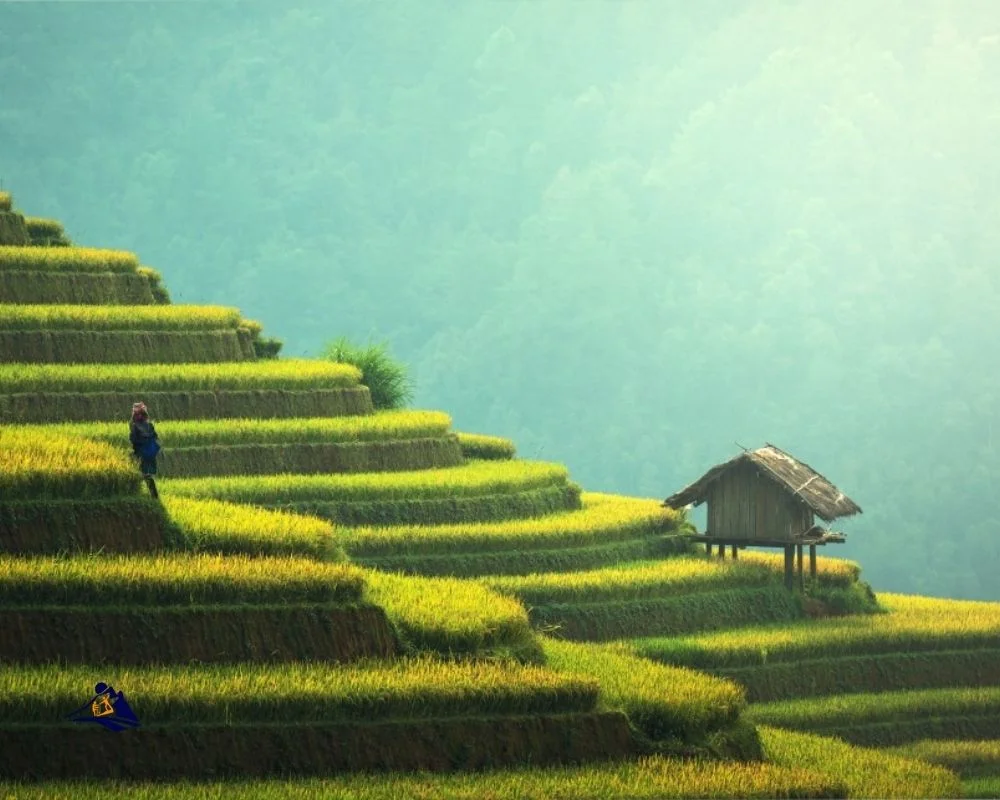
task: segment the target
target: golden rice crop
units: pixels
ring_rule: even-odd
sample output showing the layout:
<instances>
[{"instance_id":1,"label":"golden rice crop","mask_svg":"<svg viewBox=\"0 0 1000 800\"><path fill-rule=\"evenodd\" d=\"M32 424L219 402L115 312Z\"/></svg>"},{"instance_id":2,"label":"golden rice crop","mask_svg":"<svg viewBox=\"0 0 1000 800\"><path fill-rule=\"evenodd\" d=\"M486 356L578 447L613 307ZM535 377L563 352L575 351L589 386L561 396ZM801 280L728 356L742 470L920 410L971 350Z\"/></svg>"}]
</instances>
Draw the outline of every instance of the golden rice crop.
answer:
<instances>
[{"instance_id":1,"label":"golden rice crop","mask_svg":"<svg viewBox=\"0 0 1000 800\"><path fill-rule=\"evenodd\" d=\"M346 603L360 600L364 584L363 573L356 567L346 564L327 564L304 558L256 558L210 554L110 555L95 556L19 558L0 555L0 605L10 607L16 605L196 605L216 603Z\"/></svg>"},{"instance_id":2,"label":"golden rice crop","mask_svg":"<svg viewBox=\"0 0 1000 800\"><path fill-rule=\"evenodd\" d=\"M644 800L679 800L685 798L744 798L748 800L791 798L836 798L846 796L846 786L836 778L798 764L793 766L777 766L772 764L682 760L653 756L635 760L568 767L532 768L459 773L432 774L380 773L377 780L366 774L321 778L182 783L106 782L44 782L29 784L0 782L0 797L9 795L20 800L98 800L124 793L139 800L229 800L251 797L267 800L303 800L319 797L359 800L396 800L400 798L433 798L444 800L573 800L580 798Z\"/></svg>"},{"instance_id":3,"label":"golden rice crop","mask_svg":"<svg viewBox=\"0 0 1000 800\"><path fill-rule=\"evenodd\" d=\"M779 626L757 627L677 638L650 638L637 643L638 650L646 656L669 663L708 668L736 667L812 658L906 651L943 650L974 646L1000 646L1000 603L949 600L888 594L879 594L880 600L889 613L829 618Z\"/></svg>"},{"instance_id":4,"label":"golden rice crop","mask_svg":"<svg viewBox=\"0 0 1000 800\"><path fill-rule=\"evenodd\" d=\"M347 529L342 532L342 543L349 552L366 556L450 552L485 552L516 548L555 548L593 545L671 530L679 516L678 512L662 507L660 501L596 493L583 493L581 497L583 508L532 519L449 525L366 526Z\"/></svg>"},{"instance_id":5,"label":"golden rice crop","mask_svg":"<svg viewBox=\"0 0 1000 800\"><path fill-rule=\"evenodd\" d=\"M667 667L636 656L625 643L605 644L567 642L542 637L546 663L559 671L592 676L600 682L602 700L609 706L623 710L634 724L653 740L676 736L686 740L693 740L736 719L745 705L744 690L735 683L682 668Z\"/></svg>"},{"instance_id":6,"label":"golden rice crop","mask_svg":"<svg viewBox=\"0 0 1000 800\"><path fill-rule=\"evenodd\" d=\"M0 388L7 394L44 392L138 392L167 391L284 389L301 390L358 386L361 376L360 371L352 365L316 360L270 360L262 362L234 362L193 364L0 364ZM150 410L155 419L155 409Z\"/></svg>"},{"instance_id":7,"label":"golden rice crop","mask_svg":"<svg viewBox=\"0 0 1000 800\"><path fill-rule=\"evenodd\" d=\"M328 561L341 560L343 555L336 543L334 528L330 522L311 516L211 500L198 500L180 497L162 496L161 501L171 520L182 532L186 546L196 551L230 554L269 555L297 554Z\"/></svg>"},{"instance_id":8,"label":"golden rice crop","mask_svg":"<svg viewBox=\"0 0 1000 800\"><path fill-rule=\"evenodd\" d=\"M747 713L754 722L792 728L821 731L825 728L844 728L882 722L952 716L1000 714L1000 687L964 687L956 688L835 695L772 702L752 705Z\"/></svg>"},{"instance_id":9,"label":"golden rice crop","mask_svg":"<svg viewBox=\"0 0 1000 800\"><path fill-rule=\"evenodd\" d=\"M134 494L138 491L140 479L138 472L120 451L104 443L83 441L71 437L46 435L31 431L0 426L0 500L7 501L53 497L80 498L107 498L117 495Z\"/></svg>"},{"instance_id":10,"label":"golden rice crop","mask_svg":"<svg viewBox=\"0 0 1000 800\"><path fill-rule=\"evenodd\" d=\"M847 796L863 798L948 798L961 797L961 786L956 776L948 770L916 760L891 754L885 750L854 746L837 739L810 734L781 730L766 726L758 727L768 760L777 765L786 766L799 766L807 764L813 769L829 777L843 782L848 787Z\"/></svg>"},{"instance_id":11,"label":"golden rice crop","mask_svg":"<svg viewBox=\"0 0 1000 800\"><path fill-rule=\"evenodd\" d=\"M120 306L92 305L14 305L0 304L0 330L36 331L40 330L135 331L192 331L234 329L240 326L241 317L238 309L220 306L174 305Z\"/></svg>"},{"instance_id":12,"label":"golden rice crop","mask_svg":"<svg viewBox=\"0 0 1000 800\"><path fill-rule=\"evenodd\" d=\"M0 211L10 212L12 206L12 197L10 193L6 191L0 191Z\"/></svg>"},{"instance_id":13,"label":"golden rice crop","mask_svg":"<svg viewBox=\"0 0 1000 800\"><path fill-rule=\"evenodd\" d=\"M337 417L273 419L228 419L223 423L213 420L177 420L157 428L165 445L172 448L220 445L316 443L356 442L438 437L446 435L452 419L444 412L411 410L384 410L372 414ZM65 423L43 427L61 435L72 435L121 445L123 441L123 424L118 422L100 423ZM30 426L40 429L44 426Z\"/></svg>"},{"instance_id":14,"label":"golden rice crop","mask_svg":"<svg viewBox=\"0 0 1000 800\"><path fill-rule=\"evenodd\" d=\"M724 560L692 556L683 556L664 560L649 561L571 573L539 573L522 576L501 576L484 579L489 586L504 593L515 595L528 603L583 603L605 601L627 601L670 596L699 591L766 585L781 580L777 562L756 559ZM825 580L827 562L818 565L818 578Z\"/></svg>"},{"instance_id":15,"label":"golden rice crop","mask_svg":"<svg viewBox=\"0 0 1000 800\"><path fill-rule=\"evenodd\" d=\"M988 774L995 774L1000 778L1000 740L938 740L928 739L893 748L888 751L900 756L918 759L953 770L963 777L969 777Z\"/></svg>"},{"instance_id":16,"label":"golden rice crop","mask_svg":"<svg viewBox=\"0 0 1000 800\"><path fill-rule=\"evenodd\" d=\"M365 501L420 498L467 497L508 493L565 484L568 470L562 465L543 462L513 461L473 461L462 466L394 473L382 473L216 477L170 480L168 492L180 496L217 499L263 504L281 504L314 500Z\"/></svg>"},{"instance_id":17,"label":"golden rice crop","mask_svg":"<svg viewBox=\"0 0 1000 800\"><path fill-rule=\"evenodd\" d=\"M847 585L854 582L859 578L861 569L859 563L849 560L829 557L817 556L817 572L826 582L841 585ZM777 571L784 571L784 553L743 550L738 558L749 563L766 565Z\"/></svg>"},{"instance_id":18,"label":"golden rice crop","mask_svg":"<svg viewBox=\"0 0 1000 800\"><path fill-rule=\"evenodd\" d=\"M525 714L592 710L599 690L594 679L559 674L547 668L498 662L454 662L423 656L391 662L371 661L343 665L304 662L270 665L257 664L147 667L119 667L102 671L102 679L126 694L138 717L162 723L260 723L382 719L395 717L458 716L481 714ZM94 684L93 667L58 665L23 667L8 665L0 674L0 724L57 720L86 700Z\"/></svg>"},{"instance_id":19,"label":"golden rice crop","mask_svg":"<svg viewBox=\"0 0 1000 800\"><path fill-rule=\"evenodd\" d=\"M537 657L537 644L525 610L517 601L494 593L473 582L454 578L433 578L413 577L370 570L365 572L366 600L382 607L405 639L414 647L443 653L468 654L499 652L521 658Z\"/></svg>"},{"instance_id":20,"label":"golden rice crop","mask_svg":"<svg viewBox=\"0 0 1000 800\"><path fill-rule=\"evenodd\" d=\"M135 272L140 264L135 253L116 250L76 247L60 247L54 248L26 246L0 246L0 270L56 271L83 272Z\"/></svg>"}]
</instances>

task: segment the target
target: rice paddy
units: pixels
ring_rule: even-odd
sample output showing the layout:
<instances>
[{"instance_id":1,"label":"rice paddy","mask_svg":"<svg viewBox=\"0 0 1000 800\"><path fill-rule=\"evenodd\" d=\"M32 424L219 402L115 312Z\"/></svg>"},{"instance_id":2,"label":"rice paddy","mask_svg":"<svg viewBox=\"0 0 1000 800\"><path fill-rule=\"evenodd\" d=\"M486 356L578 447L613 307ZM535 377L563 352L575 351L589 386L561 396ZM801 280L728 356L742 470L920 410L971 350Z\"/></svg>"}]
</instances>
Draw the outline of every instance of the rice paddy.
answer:
<instances>
[{"instance_id":1,"label":"rice paddy","mask_svg":"<svg viewBox=\"0 0 1000 800\"><path fill-rule=\"evenodd\" d=\"M629 540L637 537L664 534L674 529L678 515L656 501L585 492L581 496L582 508L533 519L454 525L423 526L419 525L384 526L363 526L344 530L341 540L345 548L354 557L373 557L397 555L410 557L423 554L483 553L514 549L534 550L592 546L598 543Z\"/></svg>"},{"instance_id":2,"label":"rice paddy","mask_svg":"<svg viewBox=\"0 0 1000 800\"><path fill-rule=\"evenodd\" d=\"M112 496L135 494L138 490L141 476L120 451L104 443L84 442L70 437L51 436L23 429L16 430L0 425L0 499L4 502L45 498L105 499Z\"/></svg>"},{"instance_id":3,"label":"rice paddy","mask_svg":"<svg viewBox=\"0 0 1000 800\"><path fill-rule=\"evenodd\" d=\"M140 264L138 258L134 253L116 250L76 247L61 247L53 248L26 246L22 247L6 246L0 248L0 270L52 271L57 272L135 272Z\"/></svg>"},{"instance_id":4,"label":"rice paddy","mask_svg":"<svg viewBox=\"0 0 1000 800\"><path fill-rule=\"evenodd\" d=\"M341 388L358 386L361 372L351 365L329 362L290 359L277 361L200 364L29 364L0 364L0 383L5 393L122 392L146 393L167 391L288 389L299 390ZM155 409L150 409L155 419Z\"/></svg>"},{"instance_id":5,"label":"rice paddy","mask_svg":"<svg viewBox=\"0 0 1000 800\"><path fill-rule=\"evenodd\" d=\"M878 597L888 613L816 620L793 625L758 627L679 638L650 638L637 643L639 652L666 663L713 669L744 667L787 661L884 653L928 651L978 647L1000 648L1000 603L933 599L884 593Z\"/></svg>"},{"instance_id":6,"label":"rice paddy","mask_svg":"<svg viewBox=\"0 0 1000 800\"><path fill-rule=\"evenodd\" d=\"M231 725L254 723L300 725L309 722L425 717L586 711L594 708L599 688L593 679L561 674L539 666L494 662L455 662L423 656L391 662L361 662L345 666L325 664L239 665L132 667L106 670L106 680L130 697L135 713L153 727L211 723ZM10 665L0 672L0 728L44 724L58 720L87 697L94 682L92 666L43 665L33 666Z\"/></svg>"},{"instance_id":7,"label":"rice paddy","mask_svg":"<svg viewBox=\"0 0 1000 800\"><path fill-rule=\"evenodd\" d=\"M43 797L55 800L98 800L122 790L138 800L233 800L252 796L264 800L301 800L318 797L358 800L396 800L400 798L440 798L444 800L572 800L579 798L629 798L633 800L680 800L694 798L744 798L748 800L791 798L844 798L847 786L835 778L801 766L690 761L653 756L634 760L573 767L528 768L433 775L429 774L381 773L376 781L369 775L289 780L160 783L51 781L38 784L0 783L0 792L22 800L35 800Z\"/></svg>"},{"instance_id":8,"label":"rice paddy","mask_svg":"<svg viewBox=\"0 0 1000 800\"><path fill-rule=\"evenodd\" d=\"M229 419L223 425L213 420L172 420L168 427L163 427L162 435L171 448L218 446L233 446L254 444L341 443L440 437L445 436L451 425L451 417L442 411L392 410L357 416L279 419ZM90 422L47 425L43 429L59 435L71 435L121 445L123 424L110 422Z\"/></svg>"},{"instance_id":9,"label":"rice paddy","mask_svg":"<svg viewBox=\"0 0 1000 800\"><path fill-rule=\"evenodd\" d=\"M489 496L566 485L568 474L565 466L543 462L513 461L479 461L456 467L411 472L348 475L285 475L183 479L169 481L167 492L179 496L215 499L264 505L316 501L367 502Z\"/></svg>"},{"instance_id":10,"label":"rice paddy","mask_svg":"<svg viewBox=\"0 0 1000 800\"><path fill-rule=\"evenodd\" d=\"M331 564L303 558L224 556L214 554L102 555L71 557L20 558L0 556L0 603L4 608L44 606L179 606L235 603L256 604L281 603L347 603L360 601L364 588L364 574L356 567L346 564Z\"/></svg>"},{"instance_id":11,"label":"rice paddy","mask_svg":"<svg viewBox=\"0 0 1000 800\"><path fill-rule=\"evenodd\" d=\"M242 325L239 309L219 306L169 305L153 305L140 307L88 305L20 305L0 304L0 330L11 331L65 330L85 331L196 331L236 329Z\"/></svg>"}]
</instances>

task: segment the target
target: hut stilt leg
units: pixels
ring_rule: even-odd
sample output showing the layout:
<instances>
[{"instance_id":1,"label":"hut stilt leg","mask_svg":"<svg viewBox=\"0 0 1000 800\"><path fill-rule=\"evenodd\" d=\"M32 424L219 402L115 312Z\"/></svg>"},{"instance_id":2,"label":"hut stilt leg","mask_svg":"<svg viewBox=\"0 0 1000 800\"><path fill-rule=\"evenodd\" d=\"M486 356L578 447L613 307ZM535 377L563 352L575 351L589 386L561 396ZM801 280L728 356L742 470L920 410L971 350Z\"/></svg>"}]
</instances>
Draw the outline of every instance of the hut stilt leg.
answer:
<instances>
[{"instance_id":1,"label":"hut stilt leg","mask_svg":"<svg viewBox=\"0 0 1000 800\"><path fill-rule=\"evenodd\" d=\"M803 545L801 544L796 545L797 551L797 566L799 587L800 591L804 590L803 556Z\"/></svg>"},{"instance_id":2,"label":"hut stilt leg","mask_svg":"<svg viewBox=\"0 0 1000 800\"><path fill-rule=\"evenodd\" d=\"M784 576L786 589L793 590L794 561L794 553L793 546L787 544L784 549L785 553Z\"/></svg>"},{"instance_id":3,"label":"hut stilt leg","mask_svg":"<svg viewBox=\"0 0 1000 800\"><path fill-rule=\"evenodd\" d=\"M817 576L817 554L816 545L810 545L810 576L813 581L815 581Z\"/></svg>"},{"instance_id":4,"label":"hut stilt leg","mask_svg":"<svg viewBox=\"0 0 1000 800\"><path fill-rule=\"evenodd\" d=\"M707 557L711 557L713 549L713 545L710 541L706 543L706 547Z\"/></svg>"},{"instance_id":5,"label":"hut stilt leg","mask_svg":"<svg viewBox=\"0 0 1000 800\"><path fill-rule=\"evenodd\" d=\"M731 556L733 560L737 560L738 558L738 548L736 544L733 544L731 550Z\"/></svg>"},{"instance_id":6,"label":"hut stilt leg","mask_svg":"<svg viewBox=\"0 0 1000 800\"><path fill-rule=\"evenodd\" d=\"M718 547L718 556L720 560L725 560L726 554L726 548L725 544L720 543Z\"/></svg>"}]
</instances>

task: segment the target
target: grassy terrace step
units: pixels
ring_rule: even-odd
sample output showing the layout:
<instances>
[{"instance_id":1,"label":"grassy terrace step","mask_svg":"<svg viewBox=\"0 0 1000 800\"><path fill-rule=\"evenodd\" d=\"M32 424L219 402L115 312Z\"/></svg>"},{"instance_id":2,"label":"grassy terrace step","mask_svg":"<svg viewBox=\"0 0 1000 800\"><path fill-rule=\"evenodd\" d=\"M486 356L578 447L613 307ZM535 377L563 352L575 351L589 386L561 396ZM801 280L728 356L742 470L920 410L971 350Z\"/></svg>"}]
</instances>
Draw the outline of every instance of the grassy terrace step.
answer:
<instances>
[{"instance_id":1,"label":"grassy terrace step","mask_svg":"<svg viewBox=\"0 0 1000 800\"><path fill-rule=\"evenodd\" d=\"M579 506L579 488L568 482L566 469L558 464L518 461L479 461L456 467L397 473L322 475L284 475L164 480L164 492L168 495L226 500L313 513L349 525L379 523L422 523L429 524L536 516Z\"/></svg>"},{"instance_id":2,"label":"grassy terrace step","mask_svg":"<svg viewBox=\"0 0 1000 800\"><path fill-rule=\"evenodd\" d=\"M952 740L924 740L893 748L891 752L900 756L918 759L953 770L963 778L969 778L995 776L1000 777L1000 739L974 741Z\"/></svg>"},{"instance_id":3,"label":"grassy terrace step","mask_svg":"<svg viewBox=\"0 0 1000 800\"><path fill-rule=\"evenodd\" d=\"M396 410L376 412L368 415L336 418L258 419L232 419L221 425L214 421L202 420L177 420L164 427L160 438L171 448L248 445L252 444L347 443L443 437L447 434L452 421L448 414L435 411ZM106 422L47 425L38 428L61 434L78 436L120 445L122 437L121 421L113 423Z\"/></svg>"},{"instance_id":4,"label":"grassy terrace step","mask_svg":"<svg viewBox=\"0 0 1000 800\"><path fill-rule=\"evenodd\" d=\"M0 382L5 394L38 393L141 392L286 389L297 390L345 388L359 386L361 372L351 365L331 362L293 359L268 361L251 364L241 362L197 365L130 363L102 365L46 365L12 364L0 365Z\"/></svg>"},{"instance_id":5,"label":"grassy terrace step","mask_svg":"<svg viewBox=\"0 0 1000 800\"><path fill-rule=\"evenodd\" d=\"M947 769L878 749L854 746L834 738L779 729L761 724L758 729L768 761L781 765L807 765L826 776L841 782L847 786L846 796L861 798L952 798L961 796L961 786L957 777Z\"/></svg>"},{"instance_id":6,"label":"grassy terrace step","mask_svg":"<svg viewBox=\"0 0 1000 800\"><path fill-rule=\"evenodd\" d=\"M738 681L747 688L750 700L763 701L851 691L884 691L952 686L1000 686L1000 604L884 594L879 596L888 613L816 620L778 627L770 626L681 638L650 638L636 642L637 650L647 657L670 664L690 666Z\"/></svg>"},{"instance_id":7,"label":"grassy terrace step","mask_svg":"<svg viewBox=\"0 0 1000 800\"><path fill-rule=\"evenodd\" d=\"M0 270L0 304L59 304L72 303L84 305L118 305L132 307L140 305L152 305L158 302L154 296L149 279L139 272L72 273L16 270Z\"/></svg>"},{"instance_id":8,"label":"grassy terrace step","mask_svg":"<svg viewBox=\"0 0 1000 800\"><path fill-rule=\"evenodd\" d=\"M168 519L161 504L145 496L122 496L109 499L87 500L44 500L0 502L0 552L20 555L102 551L112 553L148 552L180 544L180 534Z\"/></svg>"},{"instance_id":9,"label":"grassy terrace step","mask_svg":"<svg viewBox=\"0 0 1000 800\"><path fill-rule=\"evenodd\" d=\"M0 741L0 776L58 777L88 775L143 777L193 777L332 772L374 769L448 769L496 766L530 762L543 764L622 757L637 751L623 714L596 710L598 687L592 680L509 664L441 662L425 659L347 667L299 664L266 667L189 667L173 669L118 669L104 678L126 695L142 726L114 744L121 760L102 757L109 740L79 726L51 724L89 699L93 668L10 668L0 675ZM51 752L72 755L53 760Z\"/></svg>"},{"instance_id":10,"label":"grassy terrace step","mask_svg":"<svg viewBox=\"0 0 1000 800\"><path fill-rule=\"evenodd\" d=\"M472 459L512 459L515 455L515 445L511 440L501 437L487 435L458 432L459 442L466 457Z\"/></svg>"},{"instance_id":11,"label":"grassy terrace step","mask_svg":"<svg viewBox=\"0 0 1000 800\"><path fill-rule=\"evenodd\" d=\"M746 713L752 722L839 737L856 744L882 746L895 745L927 738L944 739L983 739L1000 737L1000 686L850 694L792 700L752 705Z\"/></svg>"},{"instance_id":12,"label":"grassy terrace step","mask_svg":"<svg viewBox=\"0 0 1000 800\"><path fill-rule=\"evenodd\" d=\"M881 593L878 600L887 609L887 613L807 621L794 625L761 627L675 639L645 639L636 644L645 656L669 663L703 669L747 667L779 662L797 662L804 659L837 656L986 647L1000 647L1000 603L941 599Z\"/></svg>"},{"instance_id":13,"label":"grassy terrace step","mask_svg":"<svg viewBox=\"0 0 1000 800\"><path fill-rule=\"evenodd\" d=\"M582 509L526 520L508 520L486 523L435 526L415 525L352 528L341 532L341 541L352 559L377 568L408 573L471 576L498 574L525 574L544 569L548 571L578 569L669 554L682 544L665 536L676 528L677 515L656 501L594 493L582 493Z\"/></svg>"},{"instance_id":14,"label":"grassy terrace step","mask_svg":"<svg viewBox=\"0 0 1000 800\"><path fill-rule=\"evenodd\" d=\"M479 658L499 656L526 662L541 663L543 657L538 640L531 629L525 608L514 600L497 594L473 582L449 578L425 578L396 575L375 571L366 571L365 599L383 608L396 627L405 645L415 651L432 651L452 657L470 657Z\"/></svg>"},{"instance_id":15,"label":"grassy terrace step","mask_svg":"<svg viewBox=\"0 0 1000 800\"><path fill-rule=\"evenodd\" d=\"M343 552L337 544L334 527L329 521L309 516L219 501L167 496L161 499L173 525L177 528L186 549L208 553L241 554L256 556L296 555L326 561L343 559Z\"/></svg>"},{"instance_id":16,"label":"grassy terrace step","mask_svg":"<svg viewBox=\"0 0 1000 800\"><path fill-rule=\"evenodd\" d=\"M212 363L256 359L250 335L236 330L196 331L157 331L151 332L129 331L6 331L0 330L0 363L91 364L115 364L127 362L156 362L163 364Z\"/></svg>"},{"instance_id":17,"label":"grassy terrace step","mask_svg":"<svg viewBox=\"0 0 1000 800\"><path fill-rule=\"evenodd\" d=\"M237 419L221 424L213 420L173 420L158 429L165 448L163 466L165 473L175 477L190 477L214 474L250 474L406 470L460 465L462 454L453 436L447 433L452 421L447 414L431 411L382 411L368 415L334 418L278 419ZM129 449L122 422L110 423L81 423L25 427L100 441Z\"/></svg>"},{"instance_id":18,"label":"grassy terrace step","mask_svg":"<svg viewBox=\"0 0 1000 800\"><path fill-rule=\"evenodd\" d=\"M22 215L7 209L0 207L0 249L4 249L8 246L23 246L31 244L30 235Z\"/></svg>"},{"instance_id":19,"label":"grassy terrace step","mask_svg":"<svg viewBox=\"0 0 1000 800\"><path fill-rule=\"evenodd\" d=\"M125 251L78 247L63 247L51 248L28 246L0 246L0 270L103 273L108 272L136 272L139 266L138 257L133 253Z\"/></svg>"},{"instance_id":20,"label":"grassy terrace step","mask_svg":"<svg viewBox=\"0 0 1000 800\"><path fill-rule=\"evenodd\" d=\"M0 363L0 423L48 423L52 421L126 421L131 404L140 396L149 407L154 420L339 416L372 413L371 397L367 387L359 386L360 372L353 366L328 362L296 360L202 364L26 365Z\"/></svg>"},{"instance_id":21,"label":"grassy terrace step","mask_svg":"<svg viewBox=\"0 0 1000 800\"><path fill-rule=\"evenodd\" d=\"M390 658L400 650L398 640L383 610L363 600L364 576L357 568L344 564L323 564L311 560L176 554L156 557L94 556L79 558L0 558L0 604L4 609L4 624L0 632L0 661L28 663L108 663L121 664L308 660L348 661L369 657Z\"/></svg>"},{"instance_id":22,"label":"grassy terrace step","mask_svg":"<svg viewBox=\"0 0 1000 800\"><path fill-rule=\"evenodd\" d=\"M67 236L62 225L58 220L38 217L29 216L25 218L25 223L32 245L39 246L70 246L72 243Z\"/></svg>"},{"instance_id":23,"label":"grassy terrace step","mask_svg":"<svg viewBox=\"0 0 1000 800\"><path fill-rule=\"evenodd\" d=\"M197 331L234 330L240 327L242 318L238 309L224 306L172 305L134 308L118 306L96 306L73 304L45 305L12 305L0 304L0 331L126 331L139 332L172 331L188 332Z\"/></svg>"},{"instance_id":24,"label":"grassy terrace step","mask_svg":"<svg viewBox=\"0 0 1000 800\"><path fill-rule=\"evenodd\" d=\"M86 441L67 436L51 436L32 429L0 427L0 501L7 503L24 500L52 499L107 499L117 496L138 494L140 477L121 452L106 443Z\"/></svg>"},{"instance_id":25,"label":"grassy terrace step","mask_svg":"<svg viewBox=\"0 0 1000 800\"><path fill-rule=\"evenodd\" d=\"M632 723L649 740L681 752L708 746L712 735L725 730L736 723L745 704L742 690L730 682L703 675L690 670L662 666L636 656L625 646L568 642L542 637L546 664L562 672L592 677L600 683L602 701L610 707L624 711ZM747 760L760 757L760 750L752 733L735 756Z\"/></svg>"},{"instance_id":26,"label":"grassy terrace step","mask_svg":"<svg viewBox=\"0 0 1000 800\"><path fill-rule=\"evenodd\" d=\"M565 638L592 640L623 639L657 634L675 636L680 634L760 623L798 619L803 613L799 598L783 588L777 560L759 555L733 562L693 557L684 557L571 573L542 573L519 576L492 576L481 579L491 588L518 598L529 607L533 625L543 628L554 625ZM819 559L820 584L839 585L854 578L857 568L854 564L833 559Z\"/></svg>"}]
</instances>

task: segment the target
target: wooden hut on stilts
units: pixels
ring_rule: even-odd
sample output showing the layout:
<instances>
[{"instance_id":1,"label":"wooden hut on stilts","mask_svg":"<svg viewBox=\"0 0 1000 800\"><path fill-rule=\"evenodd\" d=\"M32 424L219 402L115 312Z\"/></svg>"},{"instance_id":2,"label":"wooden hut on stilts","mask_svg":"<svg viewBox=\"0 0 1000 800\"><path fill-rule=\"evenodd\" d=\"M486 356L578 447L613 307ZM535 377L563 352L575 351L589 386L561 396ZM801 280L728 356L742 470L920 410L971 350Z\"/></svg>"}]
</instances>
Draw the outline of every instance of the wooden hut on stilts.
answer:
<instances>
[{"instance_id":1,"label":"wooden hut on stilts","mask_svg":"<svg viewBox=\"0 0 1000 800\"><path fill-rule=\"evenodd\" d=\"M707 524L705 533L690 535L694 540L705 542L709 557L717 545L719 558L725 558L726 547L730 546L733 559L738 557L738 550L750 546L783 547L785 554L785 584L790 589L794 588L795 562L797 557L799 588L803 586L803 547L809 546L810 576L816 578L816 547L845 541L845 534L825 529L814 522L815 516L829 524L835 519L861 513L861 508L817 471L771 444L755 450L748 450L711 469L695 482L665 500L664 505L676 509L707 502Z\"/></svg>"}]
</instances>

